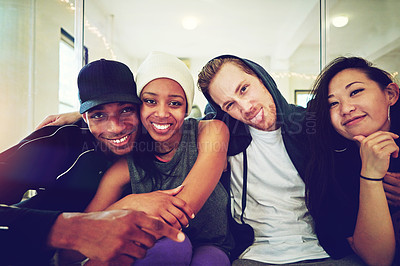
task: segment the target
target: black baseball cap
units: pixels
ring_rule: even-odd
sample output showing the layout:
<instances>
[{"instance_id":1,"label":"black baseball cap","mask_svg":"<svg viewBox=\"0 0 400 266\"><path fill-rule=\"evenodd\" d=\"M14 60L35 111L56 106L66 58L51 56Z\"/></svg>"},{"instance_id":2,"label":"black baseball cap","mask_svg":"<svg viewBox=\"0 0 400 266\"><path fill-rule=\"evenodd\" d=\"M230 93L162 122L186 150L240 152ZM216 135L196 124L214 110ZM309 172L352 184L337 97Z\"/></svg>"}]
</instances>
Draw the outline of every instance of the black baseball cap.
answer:
<instances>
[{"instance_id":1,"label":"black baseball cap","mask_svg":"<svg viewBox=\"0 0 400 266\"><path fill-rule=\"evenodd\" d=\"M122 63L117 61L103 59L92 62L83 67L79 72L77 82L79 91L80 109L81 114L96 106L108 103L119 102L126 102L136 104L141 104L141 100L137 97L136 84L133 75L129 67Z\"/></svg>"}]
</instances>

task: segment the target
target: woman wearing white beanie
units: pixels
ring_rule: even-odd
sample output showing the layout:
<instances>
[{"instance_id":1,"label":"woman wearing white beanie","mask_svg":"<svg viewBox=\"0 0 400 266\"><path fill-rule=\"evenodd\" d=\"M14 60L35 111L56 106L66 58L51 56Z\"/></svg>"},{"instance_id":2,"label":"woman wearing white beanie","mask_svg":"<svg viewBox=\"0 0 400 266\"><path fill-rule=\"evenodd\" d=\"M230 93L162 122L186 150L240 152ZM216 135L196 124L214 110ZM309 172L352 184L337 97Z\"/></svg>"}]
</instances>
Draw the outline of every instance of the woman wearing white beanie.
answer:
<instances>
[{"instance_id":1,"label":"woman wearing white beanie","mask_svg":"<svg viewBox=\"0 0 400 266\"><path fill-rule=\"evenodd\" d=\"M187 106L186 115L190 114L192 108L194 96L194 83L192 75L184 62L176 57L172 55L160 52L151 52L140 66L136 74L137 94L140 98L141 93L143 89L147 84L153 80L160 78L167 78L176 81L180 85L184 92L187 100Z\"/></svg>"},{"instance_id":2,"label":"woman wearing white beanie","mask_svg":"<svg viewBox=\"0 0 400 266\"><path fill-rule=\"evenodd\" d=\"M159 240L153 248L149 249L146 257L135 262L136 265L230 265L228 254L233 245L232 237L229 232L227 211L228 195L219 180L227 162L226 156L229 137L228 129L223 122L215 120L201 121L191 118L184 119L190 113L193 102L194 90L193 77L185 64L175 56L159 52L152 52L139 67L136 77L138 95L143 102L140 109L140 118L145 130L136 146L137 150L111 167L104 176L95 197L87 209L93 211L106 209L121 197L122 186L130 183L133 193L118 202L118 206L111 206L111 208L132 208L136 210L142 208L146 213L160 218L172 225L182 229L189 239L189 249L181 249L178 244L166 238ZM141 207L136 203L141 196Z\"/></svg>"}]
</instances>

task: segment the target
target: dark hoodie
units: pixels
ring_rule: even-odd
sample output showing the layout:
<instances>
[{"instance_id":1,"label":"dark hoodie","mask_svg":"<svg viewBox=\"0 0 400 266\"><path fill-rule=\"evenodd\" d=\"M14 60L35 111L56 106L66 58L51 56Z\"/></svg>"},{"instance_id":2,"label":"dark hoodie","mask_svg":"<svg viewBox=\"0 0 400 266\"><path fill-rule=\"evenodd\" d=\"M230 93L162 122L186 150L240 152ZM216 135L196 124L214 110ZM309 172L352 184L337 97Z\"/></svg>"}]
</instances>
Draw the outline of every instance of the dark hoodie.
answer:
<instances>
[{"instance_id":1,"label":"dark hoodie","mask_svg":"<svg viewBox=\"0 0 400 266\"><path fill-rule=\"evenodd\" d=\"M289 104L282 95L278 89L276 84L272 78L263 67L254 62L231 55L224 55L216 58L221 58L230 57L239 59L252 69L268 90L272 96L276 105L277 117L277 124L281 129L284 144L291 160L300 175L303 179L306 165L305 150L305 134L312 130L312 118L305 119L305 108ZM209 94L205 94L205 96L214 110L214 118L224 121L228 127L230 132L230 139L228 151L228 156L233 156L242 152L248 147L252 140L249 130L249 126L231 117L218 106L211 98ZM306 128L306 124L311 124ZM307 121L310 123L305 123Z\"/></svg>"},{"instance_id":2,"label":"dark hoodie","mask_svg":"<svg viewBox=\"0 0 400 266\"><path fill-rule=\"evenodd\" d=\"M304 108L287 103L287 102L278 89L276 84L270 75L266 72L264 68L254 62L231 55L224 55L216 58L221 58L230 57L239 59L251 68L271 94L276 105L277 117L277 124L281 129L284 145L292 162L300 175L304 179L307 159L306 156L306 139L305 135L312 130L313 122L312 117L306 120L306 113ZM211 98L209 94L204 94L212 108L211 110L207 105L206 112L206 117L222 120L228 126L230 133L230 138L228 150L228 156L233 156L245 151L250 144L252 140L249 130L249 126L231 117L218 106ZM244 223L242 218L242 226L231 219L230 224L237 246L232 253L234 259L242 253L254 240L254 235L250 226ZM245 152L243 155L243 175L244 183L242 205L242 217L246 204L247 156ZM229 193L230 176L226 174L220 179ZM309 124L312 127L304 127Z\"/></svg>"}]
</instances>

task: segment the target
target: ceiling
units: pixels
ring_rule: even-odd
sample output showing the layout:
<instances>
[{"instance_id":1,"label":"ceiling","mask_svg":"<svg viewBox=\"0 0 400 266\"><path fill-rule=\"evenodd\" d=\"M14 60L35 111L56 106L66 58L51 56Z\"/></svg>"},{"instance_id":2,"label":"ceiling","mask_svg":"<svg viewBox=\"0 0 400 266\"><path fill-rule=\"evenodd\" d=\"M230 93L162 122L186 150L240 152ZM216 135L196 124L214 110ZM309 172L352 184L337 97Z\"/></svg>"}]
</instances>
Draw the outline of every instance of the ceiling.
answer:
<instances>
[{"instance_id":1,"label":"ceiling","mask_svg":"<svg viewBox=\"0 0 400 266\"><path fill-rule=\"evenodd\" d=\"M303 42L312 42L318 44L319 0L177 0L148 0L144 1L136 0L86 0L86 9L97 9L110 19L112 26L112 42L119 44L122 50L126 51L134 57L143 59L150 51L161 50L184 58L205 57L209 58L224 53L230 53L248 57L259 57L272 56L283 59L290 57ZM180 21L186 16L195 16L198 21L198 27L193 30L184 30Z\"/></svg>"},{"instance_id":2,"label":"ceiling","mask_svg":"<svg viewBox=\"0 0 400 266\"><path fill-rule=\"evenodd\" d=\"M319 70L320 62L320 0L145 0L85 0L85 18L102 31L119 59L119 54L128 55L128 60L137 64L150 52L155 50L167 52L182 58L197 59L203 63L218 55L229 53L254 60L274 71L291 71L316 74ZM321 2L326 4L326 58L327 62L340 55L356 55L365 57L392 72L400 71L400 21L397 14L400 7L400 0L373 0L369 1L349 0L329 0ZM331 25L331 19L337 15L346 15L349 19L348 25L342 28L336 28ZM194 16L198 21L198 26L193 30L185 30L180 22L187 16Z\"/></svg>"}]
</instances>

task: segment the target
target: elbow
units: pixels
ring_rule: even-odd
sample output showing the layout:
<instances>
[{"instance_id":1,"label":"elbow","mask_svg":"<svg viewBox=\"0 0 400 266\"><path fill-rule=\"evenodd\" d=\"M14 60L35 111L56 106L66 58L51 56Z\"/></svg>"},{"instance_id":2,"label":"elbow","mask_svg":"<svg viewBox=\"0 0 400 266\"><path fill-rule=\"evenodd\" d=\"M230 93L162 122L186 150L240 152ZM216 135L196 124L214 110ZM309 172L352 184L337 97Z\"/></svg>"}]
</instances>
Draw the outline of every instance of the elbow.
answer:
<instances>
[{"instance_id":1,"label":"elbow","mask_svg":"<svg viewBox=\"0 0 400 266\"><path fill-rule=\"evenodd\" d=\"M391 266L394 260L396 247L395 243L392 244L394 245L387 245L375 246L372 251L370 248L364 250L360 248L357 249L357 245L352 246L355 253L363 260L366 265L375 266Z\"/></svg>"},{"instance_id":2,"label":"elbow","mask_svg":"<svg viewBox=\"0 0 400 266\"><path fill-rule=\"evenodd\" d=\"M360 258L368 265L373 266L389 266L393 263L395 255L395 249L391 250L386 250L386 251L381 253L381 254L372 253L368 254L359 254Z\"/></svg>"},{"instance_id":3,"label":"elbow","mask_svg":"<svg viewBox=\"0 0 400 266\"><path fill-rule=\"evenodd\" d=\"M364 261L367 265L374 266L388 266L392 265L394 256L390 258L386 257L376 258L372 258L364 259Z\"/></svg>"}]
</instances>

